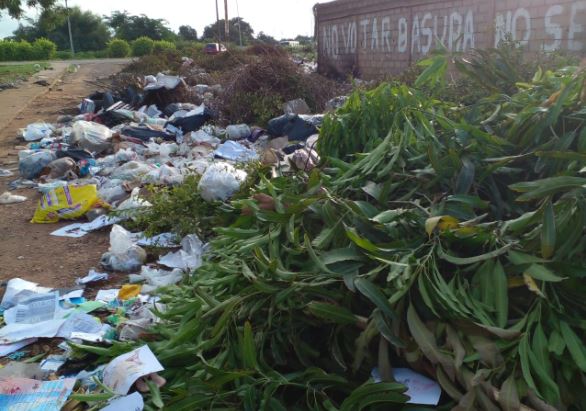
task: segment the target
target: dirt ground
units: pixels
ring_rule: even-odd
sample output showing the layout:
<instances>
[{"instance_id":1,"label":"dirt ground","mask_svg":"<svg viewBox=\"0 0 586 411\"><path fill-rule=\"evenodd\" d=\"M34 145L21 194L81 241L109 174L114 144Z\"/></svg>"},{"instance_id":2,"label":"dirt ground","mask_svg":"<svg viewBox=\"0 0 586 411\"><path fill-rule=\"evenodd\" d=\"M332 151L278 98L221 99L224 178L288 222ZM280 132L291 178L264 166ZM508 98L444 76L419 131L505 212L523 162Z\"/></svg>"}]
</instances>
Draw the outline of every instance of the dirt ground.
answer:
<instances>
[{"instance_id":1,"label":"dirt ground","mask_svg":"<svg viewBox=\"0 0 586 411\"><path fill-rule=\"evenodd\" d=\"M0 282L4 282L12 278L19 277L49 287L64 288L73 286L76 278L85 276L90 268L99 266L100 257L109 247L108 231L91 233L80 239L64 238L50 236L51 232L70 223L46 224L30 224L40 195L35 189L13 190L12 194L25 195L28 199L25 203L13 205L0 205ZM32 79L20 89L0 92L0 167L14 171L13 177L0 177L0 193L8 190L8 184L18 177L18 148L26 143L17 137L19 129L38 120L55 121L59 115L66 113L70 114L83 98L96 90L96 86L90 84L86 81L107 77L118 72L125 62L105 61L83 62L76 73L68 73L65 66L57 66L53 72L42 73L53 86L44 88L32 84Z\"/></svg>"}]
</instances>

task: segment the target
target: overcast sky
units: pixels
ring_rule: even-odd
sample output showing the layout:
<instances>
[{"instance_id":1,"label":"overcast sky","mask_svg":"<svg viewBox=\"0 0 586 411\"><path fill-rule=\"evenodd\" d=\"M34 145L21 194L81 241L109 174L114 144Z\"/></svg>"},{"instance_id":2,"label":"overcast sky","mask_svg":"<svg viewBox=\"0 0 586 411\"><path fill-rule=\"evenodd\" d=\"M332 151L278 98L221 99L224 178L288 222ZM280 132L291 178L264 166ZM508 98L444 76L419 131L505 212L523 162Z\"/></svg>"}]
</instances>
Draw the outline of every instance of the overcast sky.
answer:
<instances>
[{"instance_id":1,"label":"overcast sky","mask_svg":"<svg viewBox=\"0 0 586 411\"><path fill-rule=\"evenodd\" d=\"M314 21L312 7L318 0L228 0L230 18L237 16L237 2L239 7L240 16L251 24L257 35L261 30L279 39L293 37L299 34L308 35L313 35ZM168 0L160 1L132 0L69 0L69 6L78 6L85 10L89 10L100 15L107 15L116 10L126 10L131 14L145 14L152 18L162 18L168 21L172 29L176 31L180 25L190 25L196 28L200 36L204 27L216 20L215 0ZM0 21L0 37L10 36L18 25L18 21L3 16ZM221 19L224 13L223 0L219 0ZM27 14L32 17L37 16L38 11L32 10ZM58 0L63 5L65 0ZM324 3L330 0L319 0Z\"/></svg>"}]
</instances>

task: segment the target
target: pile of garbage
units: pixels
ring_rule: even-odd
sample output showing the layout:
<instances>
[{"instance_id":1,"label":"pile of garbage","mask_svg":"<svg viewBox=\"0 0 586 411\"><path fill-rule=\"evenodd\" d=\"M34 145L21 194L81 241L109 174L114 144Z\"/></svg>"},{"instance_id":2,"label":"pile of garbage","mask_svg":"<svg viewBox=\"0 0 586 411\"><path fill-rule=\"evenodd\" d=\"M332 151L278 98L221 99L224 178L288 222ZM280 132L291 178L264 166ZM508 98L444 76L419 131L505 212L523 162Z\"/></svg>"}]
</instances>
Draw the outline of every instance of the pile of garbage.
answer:
<instances>
[{"instance_id":1,"label":"pile of garbage","mask_svg":"<svg viewBox=\"0 0 586 411\"><path fill-rule=\"evenodd\" d=\"M201 266L205 245L195 233L180 239L170 232L148 237L143 233L131 233L119 225L151 205L140 193L146 185L177 186L189 175L201 175L198 189L203 199L210 202L227 200L238 191L247 177L246 164L259 162L276 165L283 169L311 170L320 159L314 149L323 116L311 114L304 100L293 101L283 106L283 115L270 121L267 130L240 123L223 128L213 124L217 114L204 103L219 92L218 87L203 85L188 86L182 77L160 74L143 78L141 93L130 90L122 96L114 92L96 92L81 102L78 116L61 116L55 124L40 122L30 124L20 132L27 146L19 152L18 178L10 183L10 189L29 188L42 194L31 223L48 224L64 220L76 220L50 234L54 236L78 238L97 230L110 229L110 248L101 258L99 270L92 270L69 290L51 289L17 278L9 281L0 307L5 323L0 330L0 353L12 359L0 373L3 392L20 392L5 399L7 406L28 404L41 395L44 401L55 401L51 409L59 409L69 397L78 398L95 390L97 382L110 394L100 400L110 400L104 410L143 409L143 399L139 392L152 391L166 383L157 373L163 368L147 346L129 351L133 346L123 344L140 339L158 319L152 312L164 312L165 307L156 296L158 288L178 283L187 274ZM75 362L75 352L89 342L105 344L120 350L120 355L105 365L95 368ZM118 289L99 289L95 298L88 299L88 286L93 287L108 279L113 273L129 273L127 284ZM19 362L32 354L26 349L39 344L39 339L51 339L50 354ZM184 95L186 90L196 93L204 102L199 105L169 100ZM0 205L27 201L27 197L6 192L0 196ZM170 250L151 264L146 264L151 247ZM14 171L0 170L2 177L10 177Z\"/></svg>"}]
</instances>

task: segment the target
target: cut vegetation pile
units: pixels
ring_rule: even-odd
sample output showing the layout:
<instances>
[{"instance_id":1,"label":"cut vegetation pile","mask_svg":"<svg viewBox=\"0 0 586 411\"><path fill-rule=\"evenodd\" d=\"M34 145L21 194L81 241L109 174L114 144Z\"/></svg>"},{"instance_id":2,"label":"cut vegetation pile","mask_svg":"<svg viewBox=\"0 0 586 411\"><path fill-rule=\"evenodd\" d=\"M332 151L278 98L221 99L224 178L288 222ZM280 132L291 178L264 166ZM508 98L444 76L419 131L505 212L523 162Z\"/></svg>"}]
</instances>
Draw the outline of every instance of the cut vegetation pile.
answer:
<instances>
[{"instance_id":1,"label":"cut vegetation pile","mask_svg":"<svg viewBox=\"0 0 586 411\"><path fill-rule=\"evenodd\" d=\"M465 77L482 79L475 87L486 87L486 97L467 107L441 99L447 56L432 57L415 86L435 91L432 96L401 84L381 84L375 91L357 91L343 108L325 120L318 146L324 165L313 172L269 178L261 171L258 184L232 202L217 207L213 227L197 226L204 232L214 228L207 260L185 283L168 289L162 297L167 306L150 345L166 368L167 385L153 397L173 410L213 409L288 410L432 409L408 404L404 386L393 381L393 368L409 367L437 381L443 389L440 409L473 410L586 410L586 351L586 310L585 169L586 163L586 73L573 66L557 71L538 71L533 80L510 88L480 75L494 57L488 53L457 64ZM272 65L247 66L241 69L249 84L236 78L227 92L234 98L272 86L278 90L296 82L287 76L294 73L277 61ZM375 384L370 374L375 367L384 382ZM200 224L211 224L202 210Z\"/></svg>"}]
</instances>

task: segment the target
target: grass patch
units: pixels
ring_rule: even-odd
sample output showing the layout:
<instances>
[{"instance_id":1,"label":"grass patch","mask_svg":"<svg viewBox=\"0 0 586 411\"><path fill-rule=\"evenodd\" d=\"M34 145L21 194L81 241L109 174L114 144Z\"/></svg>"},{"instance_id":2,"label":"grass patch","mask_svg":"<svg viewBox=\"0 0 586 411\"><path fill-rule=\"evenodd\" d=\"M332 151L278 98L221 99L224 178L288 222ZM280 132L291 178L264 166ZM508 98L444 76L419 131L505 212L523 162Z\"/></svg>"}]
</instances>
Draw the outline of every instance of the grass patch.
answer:
<instances>
[{"instance_id":1,"label":"grass patch","mask_svg":"<svg viewBox=\"0 0 586 411\"><path fill-rule=\"evenodd\" d=\"M50 63L34 63L18 65L0 65L0 83L7 83L14 82L20 80L25 80L34 74L42 70L49 68Z\"/></svg>"}]
</instances>

